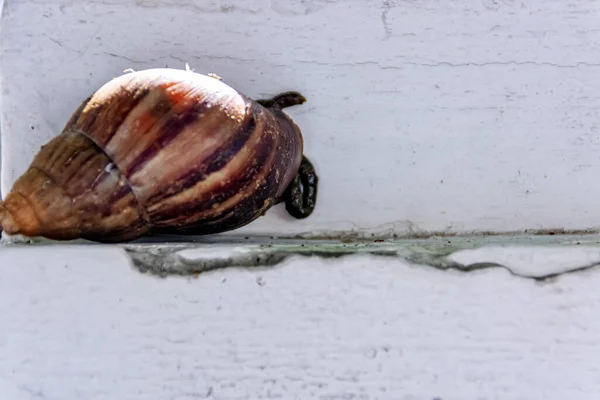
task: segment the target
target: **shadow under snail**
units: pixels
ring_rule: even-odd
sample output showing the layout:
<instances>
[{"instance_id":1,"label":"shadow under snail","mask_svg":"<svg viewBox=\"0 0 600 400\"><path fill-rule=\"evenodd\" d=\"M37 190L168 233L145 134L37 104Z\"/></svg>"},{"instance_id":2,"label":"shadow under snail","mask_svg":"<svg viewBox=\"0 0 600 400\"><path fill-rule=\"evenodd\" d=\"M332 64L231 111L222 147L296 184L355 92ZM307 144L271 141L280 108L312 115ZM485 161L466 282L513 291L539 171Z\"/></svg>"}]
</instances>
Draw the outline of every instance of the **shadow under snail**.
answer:
<instances>
[{"instance_id":1,"label":"shadow under snail","mask_svg":"<svg viewBox=\"0 0 600 400\"><path fill-rule=\"evenodd\" d=\"M154 234L207 235L233 230L252 222L274 205L284 201L289 214L298 219L309 217L315 207L318 179L312 164L303 154L303 139L300 129L282 109L306 102L305 98L297 92L287 92L265 100L253 100L216 78L184 70L161 68L128 73L109 81L84 101L74 113L61 133L41 148L26 171L16 182L0 207L0 226L6 233L57 240L85 239L100 242L123 242Z\"/></svg>"}]
</instances>

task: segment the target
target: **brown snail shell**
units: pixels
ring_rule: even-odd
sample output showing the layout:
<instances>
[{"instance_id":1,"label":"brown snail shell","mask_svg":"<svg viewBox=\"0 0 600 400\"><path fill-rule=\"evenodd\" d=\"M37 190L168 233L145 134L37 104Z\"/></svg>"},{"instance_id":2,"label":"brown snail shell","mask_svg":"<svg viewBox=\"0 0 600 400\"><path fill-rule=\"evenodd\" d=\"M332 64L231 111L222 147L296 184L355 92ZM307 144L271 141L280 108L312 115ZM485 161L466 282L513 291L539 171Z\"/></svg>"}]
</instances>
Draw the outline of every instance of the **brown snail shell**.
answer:
<instances>
[{"instance_id":1,"label":"brown snail shell","mask_svg":"<svg viewBox=\"0 0 600 400\"><path fill-rule=\"evenodd\" d=\"M26 172L18 179L0 206L0 227L7 233L32 237L39 236L57 240L85 239L103 242L130 241L145 235L160 233L203 235L223 232L241 227L261 216L274 204L284 200L289 213L298 218L305 218L313 211L316 194L317 178L309 161L303 155L303 139L299 128L281 109L306 101L298 92L287 92L269 100L253 100L217 79L189 71L170 69L150 69L120 76L108 82L82 103L72 116L61 133L41 148Z\"/></svg>"}]
</instances>

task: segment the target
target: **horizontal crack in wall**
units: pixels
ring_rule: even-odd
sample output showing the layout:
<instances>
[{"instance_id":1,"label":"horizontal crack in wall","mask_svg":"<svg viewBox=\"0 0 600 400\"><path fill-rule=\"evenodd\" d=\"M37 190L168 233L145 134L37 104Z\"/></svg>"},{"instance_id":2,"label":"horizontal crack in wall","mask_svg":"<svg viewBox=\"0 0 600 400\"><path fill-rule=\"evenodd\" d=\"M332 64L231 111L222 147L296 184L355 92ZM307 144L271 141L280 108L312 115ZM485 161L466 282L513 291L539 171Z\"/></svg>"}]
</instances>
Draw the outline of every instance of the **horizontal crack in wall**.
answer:
<instances>
[{"instance_id":1,"label":"horizontal crack in wall","mask_svg":"<svg viewBox=\"0 0 600 400\"><path fill-rule=\"evenodd\" d=\"M600 247L596 242L590 243L584 248L579 246L580 242L574 242L569 239L566 243L550 245L543 239L530 239L536 242L531 247L515 246L507 246L485 255L486 245L477 240L393 241L378 243L359 242L351 244L332 241L259 244L208 243L198 244L139 244L123 246L134 267L141 272L164 277L171 275L194 275L217 269L236 268L273 267L292 257L305 257L338 258L350 256L363 255L401 259L411 264L431 267L440 270L452 270L466 273L494 268L503 268L515 277L540 281L546 281L563 275L584 271L600 266ZM513 258L519 258L524 253L531 252L532 257L531 266L525 269L509 262L497 262L498 254L509 255L514 252ZM472 262L459 262L451 258L463 250L485 250L471 256ZM552 257L554 253L559 254L566 260L557 268L557 261L545 262L543 257ZM539 257L542 250L547 254Z\"/></svg>"}]
</instances>

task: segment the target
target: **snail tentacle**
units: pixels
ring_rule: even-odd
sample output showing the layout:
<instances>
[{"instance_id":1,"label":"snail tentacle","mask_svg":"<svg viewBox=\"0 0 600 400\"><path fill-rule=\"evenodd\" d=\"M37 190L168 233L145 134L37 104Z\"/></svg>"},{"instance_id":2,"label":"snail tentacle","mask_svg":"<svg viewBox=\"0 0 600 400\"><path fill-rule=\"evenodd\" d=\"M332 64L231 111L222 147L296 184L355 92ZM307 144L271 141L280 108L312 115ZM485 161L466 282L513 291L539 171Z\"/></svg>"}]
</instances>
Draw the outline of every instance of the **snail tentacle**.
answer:
<instances>
[{"instance_id":1,"label":"snail tentacle","mask_svg":"<svg viewBox=\"0 0 600 400\"><path fill-rule=\"evenodd\" d=\"M303 95L298 92L294 91L288 91L277 95L270 99L255 100L255 101L264 107L274 109L282 110L282 109L297 105L301 105L307 101Z\"/></svg>"},{"instance_id":2,"label":"snail tentacle","mask_svg":"<svg viewBox=\"0 0 600 400\"><path fill-rule=\"evenodd\" d=\"M313 165L307 157L303 155L302 161L297 174L286 190L282 199L285 203L288 213L298 219L304 219L311 215L316 205L318 178Z\"/></svg>"}]
</instances>

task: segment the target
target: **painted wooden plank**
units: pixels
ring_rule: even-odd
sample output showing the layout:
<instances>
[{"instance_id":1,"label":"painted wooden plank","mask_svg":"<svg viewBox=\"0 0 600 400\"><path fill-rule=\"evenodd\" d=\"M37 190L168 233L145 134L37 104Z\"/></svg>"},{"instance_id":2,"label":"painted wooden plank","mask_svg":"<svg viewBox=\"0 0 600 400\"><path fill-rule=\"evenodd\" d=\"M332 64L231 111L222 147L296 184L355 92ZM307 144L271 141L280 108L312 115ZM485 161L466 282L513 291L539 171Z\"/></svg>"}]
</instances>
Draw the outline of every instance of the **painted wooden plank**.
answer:
<instances>
[{"instance_id":1,"label":"painted wooden plank","mask_svg":"<svg viewBox=\"0 0 600 400\"><path fill-rule=\"evenodd\" d=\"M500 399L589 400L600 391L598 367L600 327L596 316L600 310L599 275L591 271L567 275L545 284L512 276L503 269L467 273L450 272L390 259L363 257L325 261L314 258L290 260L273 269L227 269L192 277L155 278L132 269L122 251L111 247L58 247L2 250L0 257L0 393L12 400L139 399L318 399L485 400Z\"/></svg>"},{"instance_id":2,"label":"painted wooden plank","mask_svg":"<svg viewBox=\"0 0 600 400\"><path fill-rule=\"evenodd\" d=\"M4 9L2 23L2 193L6 192L42 144L60 131L70 114L91 91L127 68L170 67L183 68L186 62L199 72L220 74L227 83L252 96L260 97L291 89L303 91L309 102L289 111L305 132L306 154L314 161L321 179L318 207L312 217L301 222L290 219L281 205L239 232L246 234L332 233L351 230L397 233L499 231L534 229L582 229L598 227L597 187L598 151L600 32L596 27L600 10L596 3L586 0L473 1L469 0L436 1L364 0L336 1L239 0L221 1L168 0L113 0L77 2L62 0L8 0Z\"/></svg>"}]
</instances>

